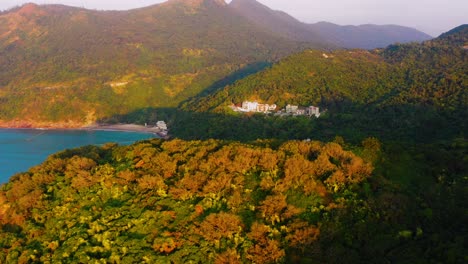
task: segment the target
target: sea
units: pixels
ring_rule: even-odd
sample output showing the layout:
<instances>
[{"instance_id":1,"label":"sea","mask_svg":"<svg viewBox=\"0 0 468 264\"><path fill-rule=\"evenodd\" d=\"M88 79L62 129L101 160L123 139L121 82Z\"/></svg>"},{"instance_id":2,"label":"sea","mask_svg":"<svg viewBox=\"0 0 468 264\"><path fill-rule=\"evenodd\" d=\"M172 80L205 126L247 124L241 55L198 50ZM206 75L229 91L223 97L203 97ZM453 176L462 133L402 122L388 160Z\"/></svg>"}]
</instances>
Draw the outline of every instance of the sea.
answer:
<instances>
[{"instance_id":1,"label":"sea","mask_svg":"<svg viewBox=\"0 0 468 264\"><path fill-rule=\"evenodd\" d=\"M112 131L63 130L49 130L9 129L0 129L0 184L8 182L11 176L17 173L28 171L28 169L43 162L50 155L66 149L74 148L89 145L102 145L106 143L113 142L122 145L128 145L138 141L158 137L152 134L132 132Z\"/></svg>"}]
</instances>

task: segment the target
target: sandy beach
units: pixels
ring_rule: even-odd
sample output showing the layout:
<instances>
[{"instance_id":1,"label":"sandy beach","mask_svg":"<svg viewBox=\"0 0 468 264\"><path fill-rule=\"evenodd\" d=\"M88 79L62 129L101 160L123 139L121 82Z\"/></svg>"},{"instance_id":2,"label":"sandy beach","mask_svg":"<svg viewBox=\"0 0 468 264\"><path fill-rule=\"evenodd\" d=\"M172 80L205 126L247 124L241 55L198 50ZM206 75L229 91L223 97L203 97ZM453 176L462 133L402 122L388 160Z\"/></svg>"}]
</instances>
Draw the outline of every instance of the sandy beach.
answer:
<instances>
[{"instance_id":1,"label":"sandy beach","mask_svg":"<svg viewBox=\"0 0 468 264\"><path fill-rule=\"evenodd\" d=\"M143 133L148 133L153 134L165 139L169 139L170 137L167 131L162 130L157 127L151 126L146 126L134 124L96 124L85 126L81 124L75 123L51 123L47 122L43 123L36 123L24 121L2 122L0 120L0 128L5 129L31 129L54 130L89 130L112 131L134 132Z\"/></svg>"},{"instance_id":2,"label":"sandy beach","mask_svg":"<svg viewBox=\"0 0 468 264\"><path fill-rule=\"evenodd\" d=\"M165 139L169 138L169 137L166 131L161 131L159 128L155 127L145 126L133 124L96 124L98 125L87 126L82 128L82 129L91 130L112 131L136 132L141 133L149 133L157 135L162 138L166 138Z\"/></svg>"}]
</instances>

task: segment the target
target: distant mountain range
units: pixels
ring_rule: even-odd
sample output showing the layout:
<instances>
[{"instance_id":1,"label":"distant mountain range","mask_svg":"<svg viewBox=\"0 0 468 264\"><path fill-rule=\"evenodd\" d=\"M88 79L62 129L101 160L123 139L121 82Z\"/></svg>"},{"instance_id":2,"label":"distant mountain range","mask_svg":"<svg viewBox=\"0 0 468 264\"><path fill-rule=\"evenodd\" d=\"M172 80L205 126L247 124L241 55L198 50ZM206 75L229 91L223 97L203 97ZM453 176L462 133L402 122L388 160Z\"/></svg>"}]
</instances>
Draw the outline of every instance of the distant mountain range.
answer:
<instances>
[{"instance_id":1,"label":"distant mountain range","mask_svg":"<svg viewBox=\"0 0 468 264\"><path fill-rule=\"evenodd\" d=\"M420 31L411 28L394 25L388 25L380 26L376 25L346 26L341 26L326 22L311 24L302 23L288 14L281 11L275 11L260 3L254 0L233 0L229 6L236 10L240 14L258 26L276 34L295 40L316 43L321 43L344 48L361 48L365 49L382 48L394 43L420 42L431 39L432 37Z\"/></svg>"},{"instance_id":2,"label":"distant mountain range","mask_svg":"<svg viewBox=\"0 0 468 264\"><path fill-rule=\"evenodd\" d=\"M0 13L0 122L5 126L33 126L63 123L59 126L80 126L108 116L126 113L147 107L177 107L180 103L198 95L215 90L288 55L309 48L328 50L344 47L352 48L357 47L367 48L378 47L394 42L419 41L430 37L414 30L391 26L375 26L343 27L323 23L308 25L300 22L285 13L274 11L252 0L235 0L228 4L221 0L170 0L164 3L127 11L97 11L59 5L41 5L29 4Z\"/></svg>"}]
</instances>

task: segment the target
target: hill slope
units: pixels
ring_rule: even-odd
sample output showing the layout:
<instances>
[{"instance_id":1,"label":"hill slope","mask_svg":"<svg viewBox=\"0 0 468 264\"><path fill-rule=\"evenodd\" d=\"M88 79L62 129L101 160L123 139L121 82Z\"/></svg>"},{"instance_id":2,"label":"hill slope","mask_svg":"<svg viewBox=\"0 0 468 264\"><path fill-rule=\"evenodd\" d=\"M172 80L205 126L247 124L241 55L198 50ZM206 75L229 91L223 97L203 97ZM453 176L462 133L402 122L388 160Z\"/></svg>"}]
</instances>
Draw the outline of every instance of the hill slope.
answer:
<instances>
[{"instance_id":1,"label":"hill slope","mask_svg":"<svg viewBox=\"0 0 468 264\"><path fill-rule=\"evenodd\" d=\"M276 103L281 108L288 104L296 104L304 106L317 105L324 109L328 109L328 115L316 121L311 120L307 126L298 121L297 127L303 127L303 133L295 132L289 136L297 135L310 136L321 138L327 134L332 137L337 134L345 135L349 138L358 138L372 135L381 138L400 140L422 140L426 142L456 136L463 136L467 131L465 120L468 116L468 75L467 50L444 40L451 35L445 35L440 38L420 44L408 44L392 45L385 49L370 52L361 50L328 52L314 51L305 51L282 60L266 70L250 76L211 95L190 102L185 107L190 111L207 111L229 116L233 114L228 105L241 103L245 100L256 100L267 103ZM272 118L264 124L264 131L288 129L277 125L282 124L294 130L295 126L281 119ZM248 131L259 131L262 135L262 128ZM257 123L256 127L263 127Z\"/></svg>"},{"instance_id":2,"label":"hill slope","mask_svg":"<svg viewBox=\"0 0 468 264\"><path fill-rule=\"evenodd\" d=\"M222 263L228 261L266 263L284 261L287 251L290 258L317 240L320 230L308 207L315 207L333 211L347 203L338 197L350 186L365 181L373 171L371 165L336 144L290 142L274 150L267 147L214 141L194 142L153 140L128 147L106 146L102 148L90 147L62 152L50 158L44 165L32 169L30 173L18 175L0 190L0 241L1 245L0 260L4 263L31 261L35 259L42 262L59 262L65 258L72 262L90 262L94 261L159 263L164 262L187 263L191 262ZM335 165L329 162L336 158ZM304 174L307 169L311 175Z\"/></svg>"},{"instance_id":3,"label":"hill slope","mask_svg":"<svg viewBox=\"0 0 468 264\"><path fill-rule=\"evenodd\" d=\"M20 117L24 120L45 121L62 121L71 120L78 123L90 122L100 117L150 106L176 106L179 102L197 94L217 81L255 62L274 60L300 48L296 43L263 31L230 10L223 1L209 0L183 1L172 0L165 3L144 8L119 12L95 11L56 5L40 6L29 4L0 15L0 96L1 104L0 119L6 120Z\"/></svg>"},{"instance_id":4,"label":"hill slope","mask_svg":"<svg viewBox=\"0 0 468 264\"><path fill-rule=\"evenodd\" d=\"M418 163L426 158L422 148L417 151L418 155L407 158L404 150L392 156L383 156L380 144L377 139L366 139L361 147L354 148L362 157L356 155L335 143L292 141L287 142L259 141L247 144L211 140L207 141L155 140L140 142L130 146L106 145L102 147L90 146L62 152L52 156L43 164L16 176L0 188L0 263L58 263L64 261L75 263L107 262L112 263L304 263L342 263L344 256L348 263L377 263L384 260L394 263L409 262L413 263L451 260L455 263L466 255L463 244L466 227L466 176L466 163L451 167L463 154L463 149L454 145L440 154L445 158L433 160L428 168ZM396 176L405 178L407 172L424 175L414 189L388 180Z\"/></svg>"},{"instance_id":5,"label":"hill slope","mask_svg":"<svg viewBox=\"0 0 468 264\"><path fill-rule=\"evenodd\" d=\"M455 46L461 46L465 49L467 49L468 47L468 24L464 24L449 31L443 34L433 41L434 42L441 44L443 44Z\"/></svg>"},{"instance_id":6,"label":"hill slope","mask_svg":"<svg viewBox=\"0 0 468 264\"><path fill-rule=\"evenodd\" d=\"M326 43L330 47L339 47L333 39L327 39L316 32L311 31L306 24L304 24L286 13L281 11L276 11L254 0L234 0L228 5L239 14L260 27L264 29L284 37L294 40L315 43Z\"/></svg>"}]
</instances>

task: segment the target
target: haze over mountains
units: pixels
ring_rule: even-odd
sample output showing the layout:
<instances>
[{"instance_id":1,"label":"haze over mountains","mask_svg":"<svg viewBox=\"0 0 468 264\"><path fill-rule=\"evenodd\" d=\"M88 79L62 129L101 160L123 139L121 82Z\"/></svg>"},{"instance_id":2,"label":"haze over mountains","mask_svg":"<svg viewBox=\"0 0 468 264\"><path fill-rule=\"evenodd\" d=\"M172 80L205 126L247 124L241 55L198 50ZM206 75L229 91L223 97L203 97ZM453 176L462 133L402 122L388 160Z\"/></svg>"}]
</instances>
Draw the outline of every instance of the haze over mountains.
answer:
<instances>
[{"instance_id":1,"label":"haze over mountains","mask_svg":"<svg viewBox=\"0 0 468 264\"><path fill-rule=\"evenodd\" d=\"M367 49L382 48L394 43L419 42L433 38L432 37L420 31L411 28L394 25L376 26L378 25L345 26L341 26L326 22L321 22L313 24L302 23L293 17L282 11L275 11L260 3L254 0L233 0L229 5L249 20L253 22L258 26L285 37L299 41L312 42L319 40L329 44L344 48L362 48Z\"/></svg>"}]
</instances>

